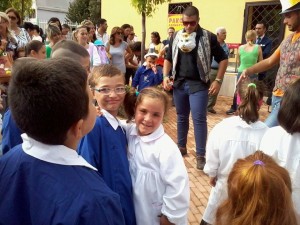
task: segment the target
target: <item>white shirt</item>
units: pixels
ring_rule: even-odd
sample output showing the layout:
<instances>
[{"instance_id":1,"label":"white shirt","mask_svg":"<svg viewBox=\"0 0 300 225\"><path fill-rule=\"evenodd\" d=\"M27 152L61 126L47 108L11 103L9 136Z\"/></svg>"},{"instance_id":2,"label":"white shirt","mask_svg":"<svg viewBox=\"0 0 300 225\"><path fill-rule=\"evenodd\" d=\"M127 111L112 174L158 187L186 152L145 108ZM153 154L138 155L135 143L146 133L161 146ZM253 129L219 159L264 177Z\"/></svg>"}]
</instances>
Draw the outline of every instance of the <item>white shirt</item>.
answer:
<instances>
[{"instance_id":1,"label":"white shirt","mask_svg":"<svg viewBox=\"0 0 300 225\"><path fill-rule=\"evenodd\" d=\"M96 37L97 39L102 41L105 46L106 44L109 40L110 37L109 36L106 32L102 35L100 35L96 30Z\"/></svg>"},{"instance_id":2,"label":"white shirt","mask_svg":"<svg viewBox=\"0 0 300 225\"><path fill-rule=\"evenodd\" d=\"M162 124L158 129L148 136L138 136L136 124L130 124L126 126L126 131L128 142L128 157L130 165L130 170L133 186L134 203L137 225L159 225L160 216L158 217L161 213L167 216L170 222L179 225L186 225L190 199L189 183L188 176L181 154L177 146L169 136L165 133Z\"/></svg>"},{"instance_id":3,"label":"white shirt","mask_svg":"<svg viewBox=\"0 0 300 225\"><path fill-rule=\"evenodd\" d=\"M34 139L29 137L25 132L21 136L23 140L22 146L23 150L26 154L30 155L35 158L51 163L63 165L74 166L83 166L97 171L97 169L91 165L83 158L79 155L78 154L76 150L72 149L69 148L63 145L50 145L44 144L35 140Z\"/></svg>"},{"instance_id":4,"label":"white shirt","mask_svg":"<svg viewBox=\"0 0 300 225\"><path fill-rule=\"evenodd\" d=\"M90 60L91 64L90 65L91 67L96 66L102 65L101 64L101 62L100 57L97 50L96 46L92 43L89 43L89 48L86 50L88 51L90 56Z\"/></svg>"},{"instance_id":5,"label":"white shirt","mask_svg":"<svg viewBox=\"0 0 300 225\"><path fill-rule=\"evenodd\" d=\"M210 224L214 223L216 211L221 202L227 198L227 178L236 160L240 158L244 158L259 149L261 139L268 128L263 122L258 121L254 123L248 124L238 116L233 116L225 119L215 126L210 133L207 144L206 151L206 164L203 171L211 177L217 177L216 187L212 187L207 206L203 215L203 219Z\"/></svg>"},{"instance_id":6,"label":"white shirt","mask_svg":"<svg viewBox=\"0 0 300 225\"><path fill-rule=\"evenodd\" d=\"M292 183L292 197L298 218L300 222L300 133L288 134L281 126L275 126L277 127L270 128L263 137L261 142L260 149L270 156L281 166L287 169L290 175Z\"/></svg>"}]
</instances>

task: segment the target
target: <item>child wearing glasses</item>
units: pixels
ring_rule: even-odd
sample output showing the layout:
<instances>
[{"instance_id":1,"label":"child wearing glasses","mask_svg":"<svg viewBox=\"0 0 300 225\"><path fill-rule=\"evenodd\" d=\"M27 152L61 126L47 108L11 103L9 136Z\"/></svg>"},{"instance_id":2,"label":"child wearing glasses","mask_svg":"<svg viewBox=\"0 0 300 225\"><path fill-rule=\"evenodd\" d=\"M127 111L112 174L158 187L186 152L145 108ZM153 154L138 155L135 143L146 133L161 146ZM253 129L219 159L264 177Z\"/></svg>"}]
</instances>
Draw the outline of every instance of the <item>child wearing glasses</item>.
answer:
<instances>
[{"instance_id":1,"label":"child wearing glasses","mask_svg":"<svg viewBox=\"0 0 300 225\"><path fill-rule=\"evenodd\" d=\"M89 83L93 93L94 98L101 109L102 115L97 117L95 126L92 131L83 138L80 143L78 148L79 154L83 156L90 164L96 167L109 187L114 191L119 194L126 225L136 225L133 202L132 185L129 169L129 165L127 157L127 142L125 132L121 126L119 121L116 117L120 107L123 103L126 91L125 86L125 78L123 73L113 65L109 64L94 67L89 78Z\"/></svg>"},{"instance_id":2,"label":"child wearing glasses","mask_svg":"<svg viewBox=\"0 0 300 225\"><path fill-rule=\"evenodd\" d=\"M132 81L132 90L134 90L137 88L138 91L140 91L147 87L156 86L162 83L163 79L163 76L161 68L157 67L156 62L158 58L158 54L156 54L153 50L152 53L150 48L149 50L150 52L148 53L144 56L145 60L145 62L137 71Z\"/></svg>"}]
</instances>

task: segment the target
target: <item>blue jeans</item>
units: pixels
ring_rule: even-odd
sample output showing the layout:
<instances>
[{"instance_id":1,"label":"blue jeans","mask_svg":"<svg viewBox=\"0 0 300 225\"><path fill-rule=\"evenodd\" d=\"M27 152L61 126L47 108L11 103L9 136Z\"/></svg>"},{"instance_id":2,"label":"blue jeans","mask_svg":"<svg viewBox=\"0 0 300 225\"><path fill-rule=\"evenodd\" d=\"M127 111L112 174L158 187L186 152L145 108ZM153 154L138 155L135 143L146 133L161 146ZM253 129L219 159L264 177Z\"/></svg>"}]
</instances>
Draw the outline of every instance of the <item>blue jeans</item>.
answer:
<instances>
[{"instance_id":1,"label":"blue jeans","mask_svg":"<svg viewBox=\"0 0 300 225\"><path fill-rule=\"evenodd\" d=\"M265 124L269 127L279 126L278 125L278 120L277 118L280 106L280 105L282 98L283 97L280 97L272 95L272 110L267 119L265 120Z\"/></svg>"},{"instance_id":2,"label":"blue jeans","mask_svg":"<svg viewBox=\"0 0 300 225\"><path fill-rule=\"evenodd\" d=\"M194 132L196 147L196 154L199 155L204 156L206 151L205 149L206 145L207 133L207 112L208 94L208 90L199 91L194 93L190 93L188 84L184 83L182 87L178 88L174 88L173 93L174 101L177 113L177 135L178 143L177 143L179 147L186 147L187 142L187 138L189 127L189 115L191 110L194 128Z\"/></svg>"}]
</instances>

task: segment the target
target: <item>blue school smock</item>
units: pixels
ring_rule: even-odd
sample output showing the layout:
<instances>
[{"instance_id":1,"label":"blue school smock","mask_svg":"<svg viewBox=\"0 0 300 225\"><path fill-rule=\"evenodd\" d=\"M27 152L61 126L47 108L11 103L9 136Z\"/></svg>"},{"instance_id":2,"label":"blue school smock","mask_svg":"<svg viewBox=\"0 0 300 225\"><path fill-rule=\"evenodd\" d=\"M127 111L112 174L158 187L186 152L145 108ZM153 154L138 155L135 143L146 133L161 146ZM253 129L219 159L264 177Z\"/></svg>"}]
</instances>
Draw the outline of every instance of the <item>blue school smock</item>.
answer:
<instances>
[{"instance_id":1,"label":"blue school smock","mask_svg":"<svg viewBox=\"0 0 300 225\"><path fill-rule=\"evenodd\" d=\"M111 189L120 195L120 198L123 212L125 219L126 225L136 225L133 201L132 183L129 171L129 165L127 157L127 143L125 131L120 126L116 125L116 130L114 129L106 117L102 115L103 116L97 117L95 125L92 131L85 136L81 141L79 145L78 152L84 158L102 174L104 180ZM113 117L111 115L105 112L106 115Z\"/></svg>"},{"instance_id":2,"label":"blue school smock","mask_svg":"<svg viewBox=\"0 0 300 225\"><path fill-rule=\"evenodd\" d=\"M153 70L150 68L145 67L147 66L142 65L142 66L138 68L132 81L132 87L138 87L138 91L140 91L147 87L156 86L162 83L163 79L163 77L162 70L159 68L157 68L157 73L155 74Z\"/></svg>"},{"instance_id":3,"label":"blue school smock","mask_svg":"<svg viewBox=\"0 0 300 225\"><path fill-rule=\"evenodd\" d=\"M8 151L17 145L21 144L23 142L21 136L21 131L17 126L13 118L12 117L10 109L8 109L5 113L3 119L3 124L1 133L2 135L2 146L3 154L7 153Z\"/></svg>"},{"instance_id":4,"label":"blue school smock","mask_svg":"<svg viewBox=\"0 0 300 225\"><path fill-rule=\"evenodd\" d=\"M109 189L98 172L87 167L75 165L64 165L47 162L34 157L24 152L23 147L19 145L12 149L0 159L0 224L11 225L51 225L55 224L72 225L76 224L85 225L100 225L107 224L114 225L125 224L118 195Z\"/></svg>"}]
</instances>

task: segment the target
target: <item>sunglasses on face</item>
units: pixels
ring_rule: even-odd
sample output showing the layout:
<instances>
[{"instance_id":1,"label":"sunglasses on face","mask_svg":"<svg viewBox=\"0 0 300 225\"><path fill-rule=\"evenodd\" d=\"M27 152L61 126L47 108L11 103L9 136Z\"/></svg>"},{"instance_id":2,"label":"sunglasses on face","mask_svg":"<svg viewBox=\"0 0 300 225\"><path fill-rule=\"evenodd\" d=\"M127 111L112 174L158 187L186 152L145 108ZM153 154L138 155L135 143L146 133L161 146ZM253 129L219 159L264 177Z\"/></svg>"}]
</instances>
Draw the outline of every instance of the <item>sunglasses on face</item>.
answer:
<instances>
[{"instance_id":1,"label":"sunglasses on face","mask_svg":"<svg viewBox=\"0 0 300 225\"><path fill-rule=\"evenodd\" d=\"M136 34L134 33L129 34L134 36Z\"/></svg>"},{"instance_id":2,"label":"sunglasses on face","mask_svg":"<svg viewBox=\"0 0 300 225\"><path fill-rule=\"evenodd\" d=\"M191 26L196 26L197 24L197 22L195 21L182 21L183 25L186 26L190 25Z\"/></svg>"},{"instance_id":3,"label":"sunglasses on face","mask_svg":"<svg viewBox=\"0 0 300 225\"><path fill-rule=\"evenodd\" d=\"M14 20L18 19L17 18L13 16L9 16L8 15L9 19Z\"/></svg>"}]
</instances>

